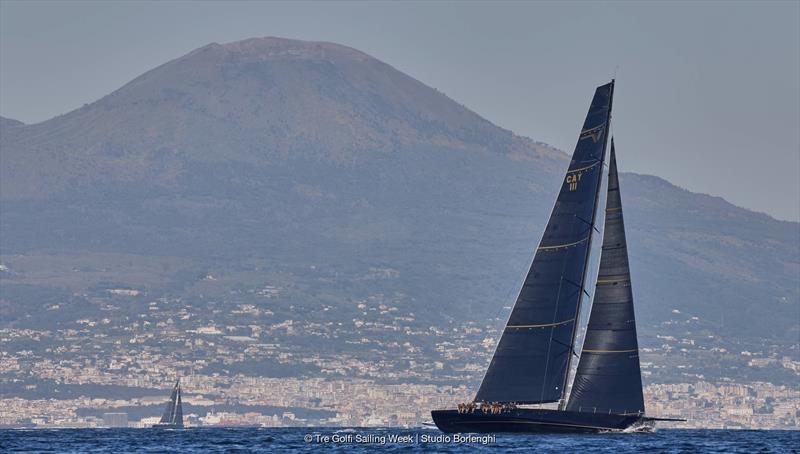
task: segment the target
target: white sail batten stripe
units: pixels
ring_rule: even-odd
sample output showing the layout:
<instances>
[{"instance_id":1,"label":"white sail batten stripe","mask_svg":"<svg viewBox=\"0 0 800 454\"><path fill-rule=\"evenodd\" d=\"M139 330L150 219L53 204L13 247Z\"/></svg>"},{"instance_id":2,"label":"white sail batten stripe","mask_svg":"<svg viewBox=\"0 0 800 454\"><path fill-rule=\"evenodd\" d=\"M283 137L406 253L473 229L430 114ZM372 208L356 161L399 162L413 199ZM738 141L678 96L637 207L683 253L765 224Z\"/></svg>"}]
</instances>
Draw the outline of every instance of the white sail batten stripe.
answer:
<instances>
[{"instance_id":1,"label":"white sail batten stripe","mask_svg":"<svg viewBox=\"0 0 800 454\"><path fill-rule=\"evenodd\" d=\"M596 166L601 162L598 160L592 164L584 167L570 170L567 170L566 174L567 173L568 174L585 170L592 168Z\"/></svg>"},{"instance_id":2,"label":"white sail batten stripe","mask_svg":"<svg viewBox=\"0 0 800 454\"><path fill-rule=\"evenodd\" d=\"M523 328L542 328L546 327L557 326L572 322L576 319L574 318L562 321L554 323L544 324L519 325L507 325L506 328L516 328L514 329Z\"/></svg>"},{"instance_id":3,"label":"white sail batten stripe","mask_svg":"<svg viewBox=\"0 0 800 454\"><path fill-rule=\"evenodd\" d=\"M582 239L575 242L557 245L547 246L540 246L537 250L543 251L556 249L570 247L581 243L586 241L590 238L591 234L585 238Z\"/></svg>"},{"instance_id":4,"label":"white sail batten stripe","mask_svg":"<svg viewBox=\"0 0 800 454\"><path fill-rule=\"evenodd\" d=\"M602 280L598 279L595 284L606 284L620 282L629 282L631 278L623 278L619 279L614 279Z\"/></svg>"}]
</instances>

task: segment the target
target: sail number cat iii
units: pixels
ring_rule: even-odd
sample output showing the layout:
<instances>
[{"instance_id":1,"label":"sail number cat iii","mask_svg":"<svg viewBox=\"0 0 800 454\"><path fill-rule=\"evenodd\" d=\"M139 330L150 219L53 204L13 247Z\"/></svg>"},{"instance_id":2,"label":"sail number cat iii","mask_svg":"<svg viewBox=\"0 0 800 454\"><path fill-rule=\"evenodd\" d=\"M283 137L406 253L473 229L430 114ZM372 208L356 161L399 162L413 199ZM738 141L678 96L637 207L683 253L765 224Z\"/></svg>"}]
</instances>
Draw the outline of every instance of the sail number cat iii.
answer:
<instances>
[{"instance_id":1,"label":"sail number cat iii","mask_svg":"<svg viewBox=\"0 0 800 454\"><path fill-rule=\"evenodd\" d=\"M443 432L594 432L652 427L656 418L645 417L629 266L613 140L609 140L614 80L596 90L556 202L526 278L474 401L459 405L457 409L432 411L433 422ZM607 149L611 145L604 232L598 277L582 351L568 399L566 393L582 300L587 296L587 272ZM540 408L544 404L557 404L557 408Z\"/></svg>"}]
</instances>

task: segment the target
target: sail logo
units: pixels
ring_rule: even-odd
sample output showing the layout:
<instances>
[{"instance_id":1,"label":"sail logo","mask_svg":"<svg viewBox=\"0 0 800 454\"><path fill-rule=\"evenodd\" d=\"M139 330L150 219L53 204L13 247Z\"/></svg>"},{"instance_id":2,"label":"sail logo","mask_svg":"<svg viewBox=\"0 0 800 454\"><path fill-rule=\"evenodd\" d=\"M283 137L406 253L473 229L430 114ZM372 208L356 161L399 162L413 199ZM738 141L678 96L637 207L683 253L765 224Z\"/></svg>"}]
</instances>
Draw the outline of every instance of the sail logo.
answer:
<instances>
[{"instance_id":1,"label":"sail logo","mask_svg":"<svg viewBox=\"0 0 800 454\"><path fill-rule=\"evenodd\" d=\"M573 174L569 174L566 176L565 183L568 184L569 191L573 191L577 190L578 184L581 178L583 172Z\"/></svg>"},{"instance_id":2,"label":"sail logo","mask_svg":"<svg viewBox=\"0 0 800 454\"><path fill-rule=\"evenodd\" d=\"M603 135L605 127L605 123L602 124L595 127L583 130L580 134L579 141L587 138L591 138L594 143L597 143Z\"/></svg>"}]
</instances>

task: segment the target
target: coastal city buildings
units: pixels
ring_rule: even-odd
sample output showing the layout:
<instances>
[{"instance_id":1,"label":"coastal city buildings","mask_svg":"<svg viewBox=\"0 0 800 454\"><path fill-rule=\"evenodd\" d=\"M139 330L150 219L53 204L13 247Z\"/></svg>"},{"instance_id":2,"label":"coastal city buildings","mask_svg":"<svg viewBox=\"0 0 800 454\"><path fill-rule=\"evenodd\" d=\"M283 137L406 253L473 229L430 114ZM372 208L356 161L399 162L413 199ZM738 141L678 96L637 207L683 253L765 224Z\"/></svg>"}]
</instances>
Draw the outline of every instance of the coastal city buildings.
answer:
<instances>
[{"instance_id":1,"label":"coastal city buildings","mask_svg":"<svg viewBox=\"0 0 800 454\"><path fill-rule=\"evenodd\" d=\"M295 305L280 302L287 288L269 283L241 293L250 297L238 302L200 301L190 304L180 299L161 298L150 300L131 292L106 292L90 298L102 316L91 316L57 303L48 309L59 322L48 329L0 328L0 427L147 427L158 421L175 379L181 377L186 425L311 426L417 426L430 420L430 409L450 407L472 399L495 344L501 319L461 323L428 321L405 309L400 296L372 295L333 307L323 303L317 312L298 314ZM777 429L798 428L800 363L796 347L765 342L745 344L710 334L697 317L674 314L675 319L646 328L656 336L639 335L647 412L651 416L687 418L686 423L661 423L660 427L750 428Z\"/></svg>"},{"instance_id":2,"label":"coastal city buildings","mask_svg":"<svg viewBox=\"0 0 800 454\"><path fill-rule=\"evenodd\" d=\"M408 384L391 385L362 380L344 380L237 377L231 379L202 376L191 376L181 379L186 393L184 400L187 425L202 426L255 426L278 427L313 426L391 426L414 427L430 420L429 409L447 407L470 398L473 391L463 387ZM764 383L744 385L697 382L662 385L650 385L645 388L648 414L657 417L686 418L686 422L660 423L658 427L796 429L800 421L800 398L796 389ZM148 396L144 398L112 399L89 398L53 399L32 399L10 398L0 399L0 426L63 427L149 427L159 421L159 416L148 416L132 422L124 411L109 412L109 409L146 409L153 413L160 412L167 397ZM325 415L301 417L285 408L321 410ZM214 411L215 406L224 407L234 401L245 404L237 411ZM189 394L190 390L213 392L228 388L218 397L210 399L201 394ZM254 408L273 407L266 410L246 410L247 405Z\"/></svg>"},{"instance_id":3,"label":"coastal city buildings","mask_svg":"<svg viewBox=\"0 0 800 454\"><path fill-rule=\"evenodd\" d=\"M424 325L381 295L355 302L356 315L345 321L299 321L293 318L276 318L273 312L247 303L235 306L224 323L199 315L200 311L172 299L147 302L148 310L135 317L113 317L114 307L108 300L97 300L111 315L92 318L79 318L55 330L0 328L0 377L4 391L0 403L0 427L148 427L157 422L175 378L181 377L186 425L311 426L418 426L430 419L430 409L450 407L472 398L497 337L493 326L470 323L455 327ZM782 429L799 427L800 391L791 378L800 375L800 363L791 356L764 348L735 351L718 338L687 335L657 335L654 342L643 342L641 358L647 411L652 416L688 419L685 423L662 423L659 427L752 428ZM779 385L763 380L736 381L724 375L726 364L756 374L789 378ZM327 350L324 344L303 344L309 338L344 346ZM270 298L281 290L264 286L265 297Z\"/></svg>"}]
</instances>

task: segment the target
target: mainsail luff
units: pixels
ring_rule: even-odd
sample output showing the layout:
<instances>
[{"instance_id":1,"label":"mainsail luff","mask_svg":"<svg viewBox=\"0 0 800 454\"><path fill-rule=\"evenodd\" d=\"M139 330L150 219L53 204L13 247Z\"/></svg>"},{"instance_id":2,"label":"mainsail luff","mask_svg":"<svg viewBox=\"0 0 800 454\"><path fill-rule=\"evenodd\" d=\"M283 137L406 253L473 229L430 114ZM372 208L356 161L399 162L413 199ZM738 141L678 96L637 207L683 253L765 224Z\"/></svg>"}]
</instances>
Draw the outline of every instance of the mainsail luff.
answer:
<instances>
[{"instance_id":1,"label":"mainsail luff","mask_svg":"<svg viewBox=\"0 0 800 454\"><path fill-rule=\"evenodd\" d=\"M614 81L596 90L557 200L531 266L475 400L480 401L528 403L556 402L562 399L574 345L575 329L582 297L597 203L601 181L611 114Z\"/></svg>"},{"instance_id":2,"label":"mainsail luff","mask_svg":"<svg viewBox=\"0 0 800 454\"><path fill-rule=\"evenodd\" d=\"M612 139L604 236L597 282L591 311L580 359L566 410L577 411L624 413L644 413L644 406L629 264L614 146Z\"/></svg>"}]
</instances>

